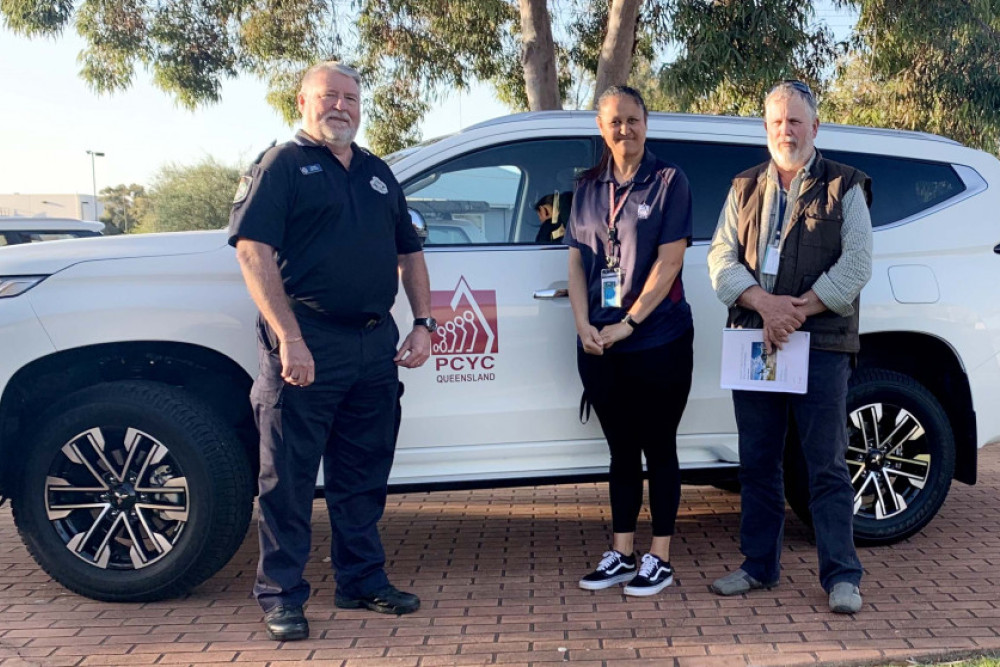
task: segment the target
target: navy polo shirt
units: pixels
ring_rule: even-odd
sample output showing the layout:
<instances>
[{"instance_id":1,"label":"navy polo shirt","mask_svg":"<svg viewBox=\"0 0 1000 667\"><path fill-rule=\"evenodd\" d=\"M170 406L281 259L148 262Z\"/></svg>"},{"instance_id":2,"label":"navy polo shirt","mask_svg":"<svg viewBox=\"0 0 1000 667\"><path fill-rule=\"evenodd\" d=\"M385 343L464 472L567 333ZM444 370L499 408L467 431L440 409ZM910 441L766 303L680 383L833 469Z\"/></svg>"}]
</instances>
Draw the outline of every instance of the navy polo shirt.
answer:
<instances>
[{"instance_id":1,"label":"navy polo shirt","mask_svg":"<svg viewBox=\"0 0 1000 667\"><path fill-rule=\"evenodd\" d=\"M412 226L402 190L388 166L382 160L352 143L353 157L347 170L328 148L300 130L292 141L267 149L241 180L232 208L229 229L229 243L234 246L239 237L261 242L274 247L286 294L299 304L345 324L361 323L373 317L387 317L398 290L398 255L421 251L421 243Z\"/></svg>"},{"instance_id":2,"label":"navy polo shirt","mask_svg":"<svg viewBox=\"0 0 1000 667\"><path fill-rule=\"evenodd\" d=\"M631 182L615 183L612 163L599 173L581 178L576 187L565 242L580 251L588 287L590 324L598 328L621 321L641 292L657 256L659 246L690 238L692 233L691 193L687 177L678 167L660 159L647 146L639 168ZM623 352L647 349L668 343L687 331L693 324L690 308L685 299L681 273L679 273L666 297L630 336L614 345L606 353ZM621 245L620 267L625 269L622 308L602 307L601 288L601 271L605 269L610 207L609 184L614 184L616 201L633 185L615 223Z\"/></svg>"}]
</instances>

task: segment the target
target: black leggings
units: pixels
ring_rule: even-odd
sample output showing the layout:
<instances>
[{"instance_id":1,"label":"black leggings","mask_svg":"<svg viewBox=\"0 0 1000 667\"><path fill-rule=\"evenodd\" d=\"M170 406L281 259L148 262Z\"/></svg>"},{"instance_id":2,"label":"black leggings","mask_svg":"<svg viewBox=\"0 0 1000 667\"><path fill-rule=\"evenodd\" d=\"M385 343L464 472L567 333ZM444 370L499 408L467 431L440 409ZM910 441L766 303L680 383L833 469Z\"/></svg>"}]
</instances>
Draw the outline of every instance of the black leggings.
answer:
<instances>
[{"instance_id":1,"label":"black leggings","mask_svg":"<svg viewBox=\"0 0 1000 667\"><path fill-rule=\"evenodd\" d=\"M600 356L587 354L578 348L578 367L585 393L600 421L611 454L609 484L613 529L615 533L634 533L643 498L642 453L646 456L653 536L673 536L680 495L680 481L676 439L677 428L686 405L690 389L693 365L693 328L664 345L650 349L616 354L612 351Z\"/></svg>"}]
</instances>

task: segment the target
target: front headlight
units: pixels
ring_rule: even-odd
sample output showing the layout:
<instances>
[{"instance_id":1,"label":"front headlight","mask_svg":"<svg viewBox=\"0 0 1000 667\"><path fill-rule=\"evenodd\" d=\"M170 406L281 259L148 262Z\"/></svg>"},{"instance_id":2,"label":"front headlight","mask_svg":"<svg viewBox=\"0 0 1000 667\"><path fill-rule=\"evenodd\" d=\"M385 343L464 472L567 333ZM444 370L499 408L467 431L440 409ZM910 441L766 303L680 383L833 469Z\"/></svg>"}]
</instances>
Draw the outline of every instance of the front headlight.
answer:
<instances>
[{"instance_id":1,"label":"front headlight","mask_svg":"<svg viewBox=\"0 0 1000 667\"><path fill-rule=\"evenodd\" d=\"M45 279L48 276L0 276L0 298L5 298L14 297L24 293Z\"/></svg>"}]
</instances>

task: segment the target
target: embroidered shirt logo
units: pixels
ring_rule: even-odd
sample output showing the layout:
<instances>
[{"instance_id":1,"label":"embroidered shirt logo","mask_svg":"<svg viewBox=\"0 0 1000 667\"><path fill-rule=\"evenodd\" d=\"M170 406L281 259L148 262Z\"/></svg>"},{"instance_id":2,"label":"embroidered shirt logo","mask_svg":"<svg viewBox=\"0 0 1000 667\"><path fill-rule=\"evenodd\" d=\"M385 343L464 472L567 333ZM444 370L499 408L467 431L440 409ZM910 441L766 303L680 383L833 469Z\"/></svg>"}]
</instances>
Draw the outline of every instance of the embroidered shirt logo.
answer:
<instances>
[{"instance_id":1,"label":"embroidered shirt logo","mask_svg":"<svg viewBox=\"0 0 1000 667\"><path fill-rule=\"evenodd\" d=\"M376 176L373 176L370 182L372 189L384 195L388 193L388 189L385 183L380 179Z\"/></svg>"},{"instance_id":2,"label":"embroidered shirt logo","mask_svg":"<svg viewBox=\"0 0 1000 667\"><path fill-rule=\"evenodd\" d=\"M651 212L651 208L648 204L644 203L639 206L637 212L637 217L640 219L647 219Z\"/></svg>"},{"instance_id":3,"label":"embroidered shirt logo","mask_svg":"<svg viewBox=\"0 0 1000 667\"><path fill-rule=\"evenodd\" d=\"M233 199L233 203L236 204L245 200L250 191L253 180L251 176L245 175L240 178L238 186Z\"/></svg>"},{"instance_id":4,"label":"embroidered shirt logo","mask_svg":"<svg viewBox=\"0 0 1000 667\"><path fill-rule=\"evenodd\" d=\"M317 163L313 164L300 167L300 170L303 175L309 175L317 173L324 171L323 170L320 164Z\"/></svg>"}]
</instances>

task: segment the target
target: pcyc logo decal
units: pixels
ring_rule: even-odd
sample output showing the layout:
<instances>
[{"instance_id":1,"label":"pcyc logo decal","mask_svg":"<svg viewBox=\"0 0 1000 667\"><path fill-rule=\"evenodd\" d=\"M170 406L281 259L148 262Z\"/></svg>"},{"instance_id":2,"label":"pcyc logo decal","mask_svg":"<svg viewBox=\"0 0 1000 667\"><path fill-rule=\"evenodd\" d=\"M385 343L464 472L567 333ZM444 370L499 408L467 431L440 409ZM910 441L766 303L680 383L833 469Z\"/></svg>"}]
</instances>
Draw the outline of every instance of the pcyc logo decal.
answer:
<instances>
[{"instance_id":1,"label":"pcyc logo decal","mask_svg":"<svg viewBox=\"0 0 1000 667\"><path fill-rule=\"evenodd\" d=\"M463 275L453 291L432 291L432 315L438 322L438 328L433 337L432 353L435 357L435 369L439 374L436 379L440 383L477 382L495 380L494 368L498 351L497 304L496 290L472 290Z\"/></svg>"}]
</instances>

